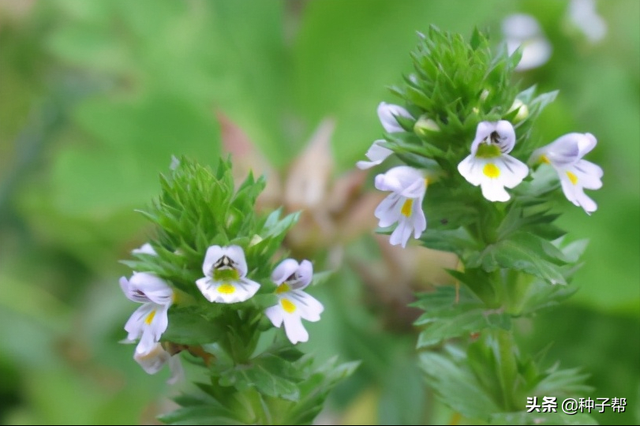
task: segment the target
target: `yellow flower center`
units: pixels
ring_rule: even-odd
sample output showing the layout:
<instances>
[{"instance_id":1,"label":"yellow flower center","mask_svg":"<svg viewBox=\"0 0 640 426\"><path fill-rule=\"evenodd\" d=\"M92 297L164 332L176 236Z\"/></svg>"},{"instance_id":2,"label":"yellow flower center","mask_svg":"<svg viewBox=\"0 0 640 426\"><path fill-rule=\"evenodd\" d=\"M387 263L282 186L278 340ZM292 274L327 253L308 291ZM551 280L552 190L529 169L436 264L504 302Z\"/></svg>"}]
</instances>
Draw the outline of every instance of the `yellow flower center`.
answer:
<instances>
[{"instance_id":1,"label":"yellow flower center","mask_svg":"<svg viewBox=\"0 0 640 426\"><path fill-rule=\"evenodd\" d=\"M145 319L145 323L148 325L150 325L152 322L156 314L156 310L154 310L150 312Z\"/></svg>"},{"instance_id":2,"label":"yellow flower center","mask_svg":"<svg viewBox=\"0 0 640 426\"><path fill-rule=\"evenodd\" d=\"M279 285L276 290L276 294L280 294L285 293L291 290L290 286L288 284L284 283L283 283Z\"/></svg>"},{"instance_id":3,"label":"yellow flower center","mask_svg":"<svg viewBox=\"0 0 640 426\"><path fill-rule=\"evenodd\" d=\"M292 302L287 299L281 299L281 304L283 308L286 312L290 314L296 311L296 307Z\"/></svg>"},{"instance_id":4,"label":"yellow flower center","mask_svg":"<svg viewBox=\"0 0 640 426\"><path fill-rule=\"evenodd\" d=\"M412 208L413 200L411 199L406 199L404 203L401 208L401 214L405 216L405 217L409 217L410 216L412 212Z\"/></svg>"},{"instance_id":5,"label":"yellow flower center","mask_svg":"<svg viewBox=\"0 0 640 426\"><path fill-rule=\"evenodd\" d=\"M494 179L498 178L500 174L500 170L499 169L495 164L491 163L488 163L484 166L483 171L484 175L492 179Z\"/></svg>"},{"instance_id":6,"label":"yellow flower center","mask_svg":"<svg viewBox=\"0 0 640 426\"><path fill-rule=\"evenodd\" d=\"M236 291L235 287L231 285L228 283L223 283L222 285L218 287L218 292L224 294L232 294Z\"/></svg>"},{"instance_id":7,"label":"yellow flower center","mask_svg":"<svg viewBox=\"0 0 640 426\"><path fill-rule=\"evenodd\" d=\"M573 185L576 185L578 182L578 177L573 173L569 171L567 171L566 174Z\"/></svg>"},{"instance_id":8,"label":"yellow flower center","mask_svg":"<svg viewBox=\"0 0 640 426\"><path fill-rule=\"evenodd\" d=\"M543 163L547 164L551 164L547 156L546 155L542 155L540 158L540 161Z\"/></svg>"}]
</instances>

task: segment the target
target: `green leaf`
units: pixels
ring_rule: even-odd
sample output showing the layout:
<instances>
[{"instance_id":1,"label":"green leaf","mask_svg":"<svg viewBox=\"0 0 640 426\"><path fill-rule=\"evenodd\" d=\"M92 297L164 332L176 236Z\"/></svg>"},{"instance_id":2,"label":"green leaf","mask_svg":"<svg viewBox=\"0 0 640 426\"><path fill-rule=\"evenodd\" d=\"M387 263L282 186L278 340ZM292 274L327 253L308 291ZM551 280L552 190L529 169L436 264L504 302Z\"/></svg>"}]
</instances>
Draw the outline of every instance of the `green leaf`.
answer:
<instances>
[{"instance_id":1,"label":"green leaf","mask_svg":"<svg viewBox=\"0 0 640 426\"><path fill-rule=\"evenodd\" d=\"M306 379L300 385L300 399L291 410L288 417L290 424L310 424L321 410L330 391L341 381L351 376L361 363L357 362L350 362L336 365L337 358L335 357L319 367L310 372Z\"/></svg>"},{"instance_id":2,"label":"green leaf","mask_svg":"<svg viewBox=\"0 0 640 426\"><path fill-rule=\"evenodd\" d=\"M518 231L506 238L490 245L481 252L469 257L467 266L471 268L482 267L486 272L491 272L501 268L509 268L525 272L539 277L553 284L567 284L559 266L566 264L566 259L562 252L547 241L535 235Z\"/></svg>"},{"instance_id":3,"label":"green leaf","mask_svg":"<svg viewBox=\"0 0 640 426\"><path fill-rule=\"evenodd\" d=\"M244 424L237 419L233 417L233 413L229 412L229 416L225 416L220 413L226 411L218 407L208 406L193 406L178 409L170 413L159 416L158 419L164 423L171 425L230 425Z\"/></svg>"},{"instance_id":4,"label":"green leaf","mask_svg":"<svg viewBox=\"0 0 640 426\"><path fill-rule=\"evenodd\" d=\"M473 419L488 420L491 415L499 410L495 403L488 397L484 389L480 386L472 372L455 362L451 358L439 353L425 352L419 355L419 366L426 373L429 385L442 403L466 417Z\"/></svg>"},{"instance_id":5,"label":"green leaf","mask_svg":"<svg viewBox=\"0 0 640 426\"><path fill-rule=\"evenodd\" d=\"M420 239L426 247L436 250L452 252L462 256L465 252L478 249L478 245L470 236L466 229L460 228L453 230L440 230L431 228L427 228Z\"/></svg>"},{"instance_id":6,"label":"green leaf","mask_svg":"<svg viewBox=\"0 0 640 426\"><path fill-rule=\"evenodd\" d=\"M586 395L593 392L593 388L585 384L585 380L589 378L589 374L582 373L580 368L564 369L560 369L557 364L545 373L545 377L538 383L532 395L551 395L559 397L569 397L575 395Z\"/></svg>"},{"instance_id":7,"label":"green leaf","mask_svg":"<svg viewBox=\"0 0 640 426\"><path fill-rule=\"evenodd\" d=\"M200 315L193 312L193 309L185 308L185 309L169 312L169 325L162 337L162 341L168 341L179 344L194 345L200 345L214 342L219 339L223 332L215 323L210 322Z\"/></svg>"},{"instance_id":8,"label":"green leaf","mask_svg":"<svg viewBox=\"0 0 640 426\"><path fill-rule=\"evenodd\" d=\"M465 335L474 332L479 332L488 328L500 328L508 330L511 326L510 315L495 311L488 311L483 303L477 299L464 287L460 288L460 293L456 301L456 290L452 287L439 286L434 293L420 295L418 301L411 305L426 310L415 322L415 326L428 325L420 334L417 347L421 348L438 344L444 340Z\"/></svg>"},{"instance_id":9,"label":"green leaf","mask_svg":"<svg viewBox=\"0 0 640 426\"><path fill-rule=\"evenodd\" d=\"M241 391L253 387L259 392L267 396L281 398L292 401L297 401L300 396L299 388L292 381L285 379L287 371L291 371L291 364L287 361L281 358L269 354L265 354L253 360L247 365L237 365L232 368L221 372L219 380L220 385L225 386L232 386Z\"/></svg>"}]
</instances>

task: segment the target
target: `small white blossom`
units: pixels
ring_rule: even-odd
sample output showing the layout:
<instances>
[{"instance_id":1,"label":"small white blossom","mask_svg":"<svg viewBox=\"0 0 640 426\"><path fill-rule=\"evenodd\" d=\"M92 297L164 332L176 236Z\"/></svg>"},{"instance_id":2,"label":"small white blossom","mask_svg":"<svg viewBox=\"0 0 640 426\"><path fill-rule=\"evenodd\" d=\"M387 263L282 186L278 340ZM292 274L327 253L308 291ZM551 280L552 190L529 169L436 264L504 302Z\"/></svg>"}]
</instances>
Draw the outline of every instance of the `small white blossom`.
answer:
<instances>
[{"instance_id":1,"label":"small white blossom","mask_svg":"<svg viewBox=\"0 0 640 426\"><path fill-rule=\"evenodd\" d=\"M502 120L497 122L480 122L477 128L476 136L471 146L471 154L458 165L458 169L462 176L474 186L481 186L483 196L490 201L499 201L504 202L509 200L510 196L504 188L514 188L528 175L528 167L520 161L509 155L515 144L515 132L513 126L507 121Z\"/></svg>"},{"instance_id":2,"label":"small white blossom","mask_svg":"<svg viewBox=\"0 0 640 426\"><path fill-rule=\"evenodd\" d=\"M246 301L250 298L258 291L260 284L246 278L247 270L247 265L244 253L242 248L236 245L225 247L216 245L208 247L203 264L203 272L205 277L201 278L196 281L197 286L206 299L211 302L226 303L234 303Z\"/></svg>"},{"instance_id":3,"label":"small white blossom","mask_svg":"<svg viewBox=\"0 0 640 426\"><path fill-rule=\"evenodd\" d=\"M401 244L404 248L413 232L414 238L419 238L426 228L427 224L422 205L427 186L427 180L421 171L408 166L400 166L391 169L384 174L376 176L375 187L379 190L392 192L378 206L375 211L375 217L379 219L379 227L387 227L398 223L390 238L390 244L395 245Z\"/></svg>"},{"instance_id":4,"label":"small white blossom","mask_svg":"<svg viewBox=\"0 0 640 426\"><path fill-rule=\"evenodd\" d=\"M324 309L321 303L313 297L302 291L312 281L313 269L311 262L304 260L299 264L293 259L285 259L274 269L271 280L278 285L276 292L278 299L278 304L266 309L265 313L275 327L280 327L284 323L285 332L291 343L306 342L309 336L302 323L302 319L313 322L320 321L320 315Z\"/></svg>"},{"instance_id":5,"label":"small white blossom","mask_svg":"<svg viewBox=\"0 0 640 426\"><path fill-rule=\"evenodd\" d=\"M145 372L152 375L155 374L162 369L164 365L168 363L171 375L167 382L169 384L174 384L180 381L184 378L184 371L178 355L171 355L164 349L160 343L156 343L147 353L138 353L137 350L134 354L134 360L143 368Z\"/></svg>"},{"instance_id":6,"label":"small white blossom","mask_svg":"<svg viewBox=\"0 0 640 426\"><path fill-rule=\"evenodd\" d=\"M380 145L386 141L382 140L376 140L369 149L365 155L371 161L358 161L356 164L357 167L362 170L368 169L375 166L380 164L388 157L394 152L389 149Z\"/></svg>"},{"instance_id":7,"label":"small white blossom","mask_svg":"<svg viewBox=\"0 0 640 426\"><path fill-rule=\"evenodd\" d=\"M382 125L387 133L391 133L406 132L399 124L396 117L403 117L413 119L410 113L404 108L400 106L383 102L381 102L377 109L378 116Z\"/></svg>"},{"instance_id":8,"label":"small white blossom","mask_svg":"<svg viewBox=\"0 0 640 426\"><path fill-rule=\"evenodd\" d=\"M413 119L410 113L404 108L397 105L381 102L377 109L378 116L381 123L387 133L391 133L406 132L398 123L397 116ZM358 161L356 165L360 170L365 170L380 164L393 153L393 151L380 145L386 140L375 140L365 155L371 161Z\"/></svg>"},{"instance_id":9,"label":"small white blossom","mask_svg":"<svg viewBox=\"0 0 640 426\"><path fill-rule=\"evenodd\" d=\"M571 0L568 14L570 22L582 32L590 42L595 43L603 39L607 32L607 22L597 13L595 0Z\"/></svg>"},{"instance_id":10,"label":"small white blossom","mask_svg":"<svg viewBox=\"0 0 640 426\"><path fill-rule=\"evenodd\" d=\"M158 341L168 326L168 310L173 302L174 293L167 283L153 274L147 273L134 273L129 281L124 276L120 280L120 285L126 297L135 302L143 304L132 315L125 325L125 329L128 333L128 341L134 341L139 338L140 340L135 353L144 354L149 352Z\"/></svg>"},{"instance_id":11,"label":"small white blossom","mask_svg":"<svg viewBox=\"0 0 640 426\"><path fill-rule=\"evenodd\" d=\"M131 253L136 254L145 254L157 256L157 254L149 242L142 245L142 246L131 251Z\"/></svg>"},{"instance_id":12,"label":"small white blossom","mask_svg":"<svg viewBox=\"0 0 640 426\"><path fill-rule=\"evenodd\" d=\"M546 63L551 55L552 49L551 45L544 35L537 20L533 16L525 14L513 14L504 19L502 23L502 29L507 45L508 53L512 54L518 47L522 46L522 55L520 61L515 69L519 71L526 70L538 67Z\"/></svg>"},{"instance_id":13,"label":"small white blossom","mask_svg":"<svg viewBox=\"0 0 640 426\"><path fill-rule=\"evenodd\" d=\"M557 171L565 197L575 205L581 207L589 214L597 210L597 204L583 192L585 188L595 190L602 187L603 170L598 166L582 158L596 146L597 142L596 138L591 134L570 133L559 138L550 144L534 151L530 161L541 162L551 165Z\"/></svg>"}]
</instances>

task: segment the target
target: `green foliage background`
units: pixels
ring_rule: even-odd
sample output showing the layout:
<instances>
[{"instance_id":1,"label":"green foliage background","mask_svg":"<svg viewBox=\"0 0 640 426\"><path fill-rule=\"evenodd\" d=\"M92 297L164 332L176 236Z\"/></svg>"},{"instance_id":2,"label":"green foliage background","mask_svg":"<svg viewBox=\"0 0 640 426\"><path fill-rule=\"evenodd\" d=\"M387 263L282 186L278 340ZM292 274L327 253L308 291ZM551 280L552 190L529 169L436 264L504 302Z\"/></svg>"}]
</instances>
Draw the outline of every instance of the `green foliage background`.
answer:
<instances>
[{"instance_id":1,"label":"green foliage background","mask_svg":"<svg viewBox=\"0 0 640 426\"><path fill-rule=\"evenodd\" d=\"M144 207L159 193L158 173L167 170L172 154L186 155L213 166L222 149L215 110L220 109L242 127L274 165L282 170L297 155L320 120L329 115L338 121L332 147L339 174L351 169L382 131L375 112L379 101L396 101L384 87L400 82L402 72L409 72L416 34L431 24L469 36L474 26L489 28L496 43L500 39L499 22L510 13L527 12L538 18L555 51L547 65L520 75L524 87L537 83L542 91L561 90L539 119L533 136L547 142L571 131L594 133L600 142L589 158L604 168L604 188L591 194L600 208L591 218L569 204L560 224L575 239L588 237L591 241L575 281L582 289L568 302L521 324L522 344L536 352L549 345L549 359L561 359L563 367L583 366L596 390L591 397L627 397L627 413L594 416L601 423L640 423L640 308L640 25L640 4L634 0L611 0L597 5L609 28L605 40L592 46L566 21L567 2L551 0L470 2L461 0L415 1L257 1L59 0L37 3L2 1L0 14L0 423L132 423L149 420L162 396L179 392L161 387L166 376L147 376L131 358L132 347L115 344L124 337L123 325L134 308L121 294L116 279L129 271L117 261L147 240L148 225L132 209ZM417 423L449 421L451 415L426 394L410 361L416 335L383 333L379 319L366 308L364 290L353 271L343 268L315 293L327 305L322 322L310 325L311 341L301 347L325 360L337 353L342 360L363 359L359 373L337 391L332 406L343 422ZM362 241L346 249L352 252L364 251Z\"/></svg>"}]
</instances>

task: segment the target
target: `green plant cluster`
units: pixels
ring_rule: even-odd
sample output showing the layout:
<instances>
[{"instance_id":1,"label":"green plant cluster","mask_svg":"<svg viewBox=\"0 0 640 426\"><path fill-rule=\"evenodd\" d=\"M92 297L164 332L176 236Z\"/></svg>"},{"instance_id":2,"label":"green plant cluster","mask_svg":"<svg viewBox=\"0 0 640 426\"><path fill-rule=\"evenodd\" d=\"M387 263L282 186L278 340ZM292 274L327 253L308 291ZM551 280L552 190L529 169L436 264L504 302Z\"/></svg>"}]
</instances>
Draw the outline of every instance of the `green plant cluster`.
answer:
<instances>
[{"instance_id":1,"label":"green plant cluster","mask_svg":"<svg viewBox=\"0 0 640 426\"><path fill-rule=\"evenodd\" d=\"M435 292L420 295L414 306L426 311L415 324L423 328L419 337L420 363L434 391L444 403L465 417L486 422L505 422L504 413L512 413L509 421L542 422L576 421L568 416L544 414L528 417L517 413L525 413L526 397L575 395L590 390L583 383L586 376L575 370L560 370L557 365L545 369L542 355L534 357L521 353L514 340L515 319L532 315L538 310L558 303L572 295L577 288L569 285L586 241L565 242L565 232L553 223L558 218L555 194L559 188L558 180L541 168L533 172L511 192L511 198L507 203L490 202L458 172L457 165L468 155L478 124L483 121L508 120L516 130L516 146L510 154L526 163L535 148L543 144L531 138L531 129L542 109L555 98L557 92L536 94L535 86L521 92L512 81L512 74L520 58L519 51L509 56L505 47L494 54L486 36L476 30L468 43L463 37L442 31L433 26L422 37L412 56L415 72L404 77L405 84L390 89L404 100L404 106L414 118L395 117L406 132L386 134L384 145L410 166L429 170L437 178L430 180L423 207L428 223L420 243L429 248L455 253L459 258L458 269L448 271L457 281L456 288L441 286Z\"/></svg>"},{"instance_id":2,"label":"green plant cluster","mask_svg":"<svg viewBox=\"0 0 640 426\"><path fill-rule=\"evenodd\" d=\"M135 254L137 260L123 261L134 270L153 273L171 285L178 296L168 313L169 325L161 340L172 351L183 351L184 359L204 367L206 381L197 380L198 394L181 395L175 400L183 407L160 418L168 424L253 424L310 423L319 412L331 388L341 379L349 375L357 365L351 363L338 366L334 360L323 366L316 366L312 357L306 356L289 342L282 333L266 334L273 327L264 314L265 309L278 303L275 293L276 285L269 280L276 260L280 260L282 242L287 232L297 221L297 212L280 219L281 211L277 210L266 216L258 216L254 210L255 201L265 185L264 178L254 179L251 174L235 191L230 160L220 161L215 171L184 158L174 161L175 166L169 176L161 176L161 195L149 208L141 213L155 224L156 236L150 242L156 254ZM257 294L245 302L229 304L211 303L204 298L194 282L203 276L202 266L205 253L211 245L227 246L237 245L243 248L248 266L247 276L261 285Z\"/></svg>"}]
</instances>

